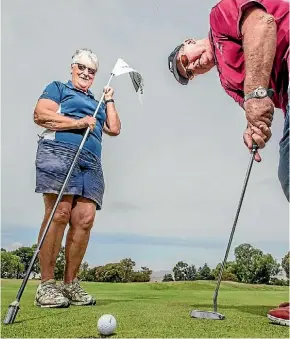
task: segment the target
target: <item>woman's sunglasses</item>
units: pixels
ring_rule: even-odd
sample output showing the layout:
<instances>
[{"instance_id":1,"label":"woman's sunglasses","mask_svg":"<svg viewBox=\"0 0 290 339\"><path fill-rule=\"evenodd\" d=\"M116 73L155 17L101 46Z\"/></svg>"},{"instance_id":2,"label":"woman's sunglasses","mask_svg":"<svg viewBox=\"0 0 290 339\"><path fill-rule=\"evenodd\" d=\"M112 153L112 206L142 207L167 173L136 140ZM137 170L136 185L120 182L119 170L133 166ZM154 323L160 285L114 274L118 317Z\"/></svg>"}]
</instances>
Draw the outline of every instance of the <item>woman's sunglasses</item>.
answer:
<instances>
[{"instance_id":1,"label":"woman's sunglasses","mask_svg":"<svg viewBox=\"0 0 290 339\"><path fill-rule=\"evenodd\" d=\"M181 63L184 68L186 72L186 76L189 78L190 78L194 76L194 71L186 68L189 66L189 61L187 56L185 55L181 55L180 58Z\"/></svg>"},{"instance_id":2,"label":"woman's sunglasses","mask_svg":"<svg viewBox=\"0 0 290 339\"><path fill-rule=\"evenodd\" d=\"M85 71L85 69L88 69L88 73L91 75L95 75L96 73L96 69L93 69L88 67L84 65L79 63L74 63L79 67L77 68L81 71Z\"/></svg>"}]
</instances>

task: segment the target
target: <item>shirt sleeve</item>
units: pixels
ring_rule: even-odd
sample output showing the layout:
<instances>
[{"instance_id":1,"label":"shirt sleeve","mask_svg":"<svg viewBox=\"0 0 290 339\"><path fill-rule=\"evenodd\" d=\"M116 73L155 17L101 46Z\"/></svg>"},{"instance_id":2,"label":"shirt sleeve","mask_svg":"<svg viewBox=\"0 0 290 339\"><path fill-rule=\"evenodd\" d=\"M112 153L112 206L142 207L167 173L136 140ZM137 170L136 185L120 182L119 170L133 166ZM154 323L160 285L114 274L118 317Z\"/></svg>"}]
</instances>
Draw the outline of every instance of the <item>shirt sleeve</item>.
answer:
<instances>
[{"instance_id":1,"label":"shirt sleeve","mask_svg":"<svg viewBox=\"0 0 290 339\"><path fill-rule=\"evenodd\" d=\"M241 107L241 108L245 109L243 107L244 101L241 95L237 92L233 90L227 89L225 89L226 93L234 99Z\"/></svg>"},{"instance_id":2,"label":"shirt sleeve","mask_svg":"<svg viewBox=\"0 0 290 339\"><path fill-rule=\"evenodd\" d=\"M244 101L243 92L239 91L240 90L235 90L231 88L230 88L224 84L224 79L221 73L220 75L220 79L222 86L227 94L234 99L234 101L238 103L241 107L242 108L244 109L243 104L244 106Z\"/></svg>"},{"instance_id":3,"label":"shirt sleeve","mask_svg":"<svg viewBox=\"0 0 290 339\"><path fill-rule=\"evenodd\" d=\"M222 37L230 37L234 39L242 39L241 28L241 20L246 11L252 7L258 6L266 11L268 11L263 4L263 0L222 0L212 9L210 17L211 27L215 34Z\"/></svg>"},{"instance_id":4,"label":"shirt sleeve","mask_svg":"<svg viewBox=\"0 0 290 339\"><path fill-rule=\"evenodd\" d=\"M60 83L56 81L53 81L53 82L47 85L44 90L39 99L48 99L52 100L58 104L62 103L61 102L61 98L62 94Z\"/></svg>"}]
</instances>

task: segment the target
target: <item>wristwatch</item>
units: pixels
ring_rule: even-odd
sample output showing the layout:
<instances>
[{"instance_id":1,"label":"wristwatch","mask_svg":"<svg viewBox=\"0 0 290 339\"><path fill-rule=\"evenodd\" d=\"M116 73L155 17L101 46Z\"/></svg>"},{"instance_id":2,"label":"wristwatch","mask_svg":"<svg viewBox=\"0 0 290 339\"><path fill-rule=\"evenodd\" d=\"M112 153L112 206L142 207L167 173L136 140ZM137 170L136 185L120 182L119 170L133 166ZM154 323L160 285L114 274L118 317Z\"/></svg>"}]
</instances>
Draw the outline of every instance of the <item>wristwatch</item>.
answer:
<instances>
[{"instance_id":1,"label":"wristwatch","mask_svg":"<svg viewBox=\"0 0 290 339\"><path fill-rule=\"evenodd\" d=\"M107 99L109 100L105 100L105 104L106 104L110 102L114 103L114 99Z\"/></svg>"},{"instance_id":2,"label":"wristwatch","mask_svg":"<svg viewBox=\"0 0 290 339\"><path fill-rule=\"evenodd\" d=\"M274 94L275 93L273 89L267 89L263 87L260 86L252 92L244 96L244 102L245 102L250 99L255 98L261 99L267 97L267 95L270 99Z\"/></svg>"}]
</instances>

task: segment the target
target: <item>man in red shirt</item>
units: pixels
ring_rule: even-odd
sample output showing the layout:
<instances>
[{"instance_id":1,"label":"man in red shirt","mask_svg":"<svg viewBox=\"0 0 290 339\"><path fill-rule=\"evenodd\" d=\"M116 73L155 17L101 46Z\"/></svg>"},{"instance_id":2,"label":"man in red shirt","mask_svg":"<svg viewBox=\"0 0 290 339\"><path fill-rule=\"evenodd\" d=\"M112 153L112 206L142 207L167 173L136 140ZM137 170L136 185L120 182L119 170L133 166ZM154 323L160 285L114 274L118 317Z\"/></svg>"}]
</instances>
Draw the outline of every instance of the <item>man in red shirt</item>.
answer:
<instances>
[{"instance_id":1,"label":"man in red shirt","mask_svg":"<svg viewBox=\"0 0 290 339\"><path fill-rule=\"evenodd\" d=\"M254 142L262 149L271 137L271 126L273 118L274 108L280 108L284 113L285 120L283 136L280 142L280 156L278 170L278 175L282 188L287 199L289 202L289 101L288 97L289 75L289 2L285 0L222 0L213 7L210 14L210 30L207 38L200 40L188 39L176 47L168 58L168 65L175 78L180 84L185 85L196 76L206 73L215 66L218 71L222 87L245 111L247 125L243 136L245 145L251 150ZM269 311L268 318L272 321L289 326L289 303L283 303L276 309ZM254 159L259 162L261 158L259 152Z\"/></svg>"}]
</instances>

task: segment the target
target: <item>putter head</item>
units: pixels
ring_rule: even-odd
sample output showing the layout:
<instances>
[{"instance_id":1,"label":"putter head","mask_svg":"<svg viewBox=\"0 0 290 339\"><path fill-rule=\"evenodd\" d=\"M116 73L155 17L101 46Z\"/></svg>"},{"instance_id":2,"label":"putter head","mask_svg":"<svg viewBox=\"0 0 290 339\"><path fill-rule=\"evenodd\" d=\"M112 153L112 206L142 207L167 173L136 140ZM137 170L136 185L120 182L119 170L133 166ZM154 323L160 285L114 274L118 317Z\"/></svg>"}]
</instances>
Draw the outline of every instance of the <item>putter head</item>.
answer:
<instances>
[{"instance_id":1,"label":"putter head","mask_svg":"<svg viewBox=\"0 0 290 339\"><path fill-rule=\"evenodd\" d=\"M8 308L8 310L6 316L4 320L4 324L6 325L11 324L13 323L17 315L19 308L20 310L19 303L19 302L15 300L15 301L10 304Z\"/></svg>"},{"instance_id":2,"label":"putter head","mask_svg":"<svg viewBox=\"0 0 290 339\"><path fill-rule=\"evenodd\" d=\"M196 310L192 310L190 313L190 316L193 318L203 319L216 320L224 320L225 318L225 316L217 312L205 311Z\"/></svg>"}]
</instances>

